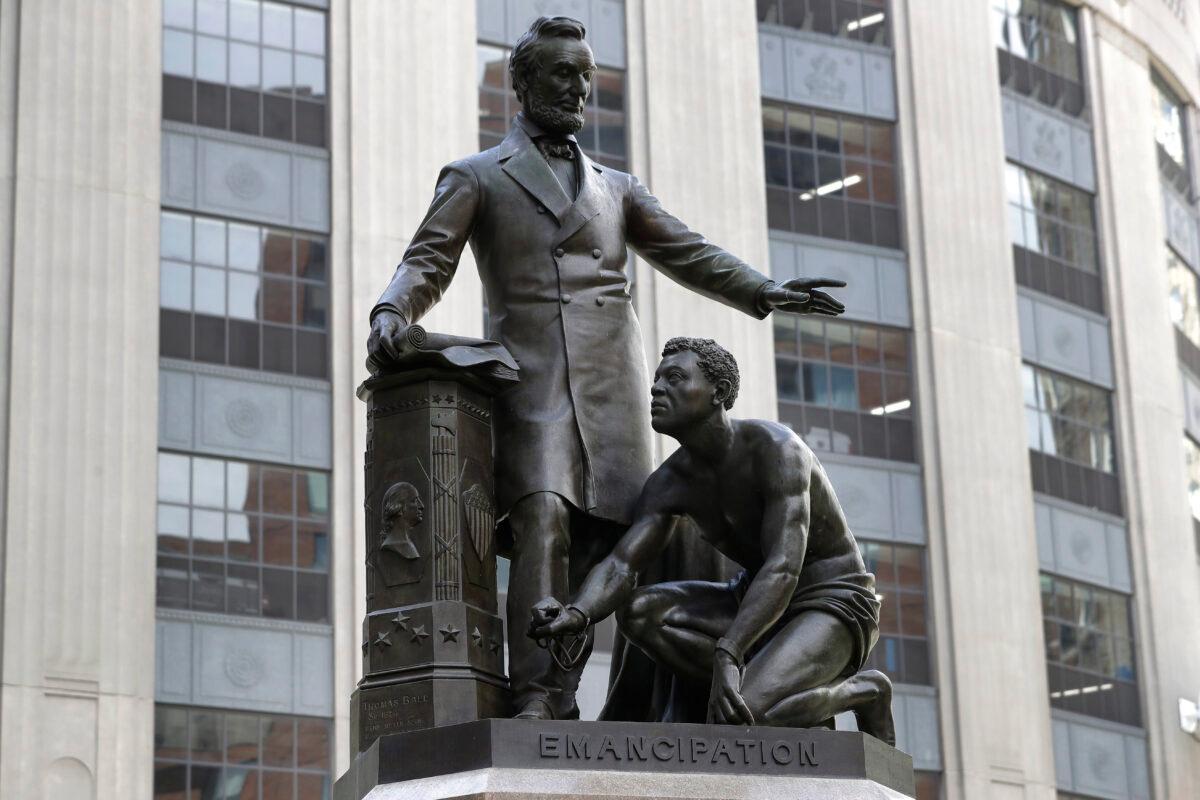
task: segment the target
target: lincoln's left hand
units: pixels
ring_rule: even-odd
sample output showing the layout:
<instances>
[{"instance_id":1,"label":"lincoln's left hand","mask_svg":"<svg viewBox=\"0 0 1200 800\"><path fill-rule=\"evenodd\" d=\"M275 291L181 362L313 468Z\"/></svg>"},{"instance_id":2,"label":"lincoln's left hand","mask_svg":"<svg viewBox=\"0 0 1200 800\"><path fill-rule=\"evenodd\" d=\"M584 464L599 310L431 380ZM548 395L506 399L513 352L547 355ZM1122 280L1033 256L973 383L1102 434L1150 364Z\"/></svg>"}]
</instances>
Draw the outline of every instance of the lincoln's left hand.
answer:
<instances>
[{"instance_id":1,"label":"lincoln's left hand","mask_svg":"<svg viewBox=\"0 0 1200 800\"><path fill-rule=\"evenodd\" d=\"M822 287L840 288L846 286L845 281L823 278L797 278L770 287L763 291L761 298L768 310L777 310L794 313L836 316L845 311L845 306L829 294L819 290Z\"/></svg>"}]
</instances>

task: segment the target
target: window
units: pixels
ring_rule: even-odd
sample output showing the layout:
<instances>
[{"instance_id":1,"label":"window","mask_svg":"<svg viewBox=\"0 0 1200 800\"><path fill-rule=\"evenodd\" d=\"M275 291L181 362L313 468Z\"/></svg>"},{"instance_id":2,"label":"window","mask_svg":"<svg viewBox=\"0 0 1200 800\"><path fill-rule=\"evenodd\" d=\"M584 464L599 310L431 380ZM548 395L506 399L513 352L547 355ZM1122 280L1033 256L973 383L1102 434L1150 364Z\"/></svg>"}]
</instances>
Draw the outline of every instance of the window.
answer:
<instances>
[{"instance_id":1,"label":"window","mask_svg":"<svg viewBox=\"0 0 1200 800\"><path fill-rule=\"evenodd\" d=\"M780 419L798 432L813 449L915 462L915 441L909 331L881 326L776 313L773 317Z\"/></svg>"},{"instance_id":2,"label":"window","mask_svg":"<svg viewBox=\"0 0 1200 800\"><path fill-rule=\"evenodd\" d=\"M321 11L261 0L163 0L163 119L321 147L326 147L326 14Z\"/></svg>"},{"instance_id":3,"label":"window","mask_svg":"<svg viewBox=\"0 0 1200 800\"><path fill-rule=\"evenodd\" d=\"M875 575L876 593L881 602L880 617L880 637L868 660L868 666L883 671L895 682L929 685L933 682L928 639L928 616L926 600L925 550L917 546L881 543L860 540L859 545L867 570Z\"/></svg>"},{"instance_id":4,"label":"window","mask_svg":"<svg viewBox=\"0 0 1200 800\"><path fill-rule=\"evenodd\" d=\"M1116 472L1113 445L1113 428L1108 391L1089 384L1029 365L1024 365L1023 374L1028 440L1031 449L1081 464L1092 469L1110 473Z\"/></svg>"},{"instance_id":5,"label":"window","mask_svg":"<svg viewBox=\"0 0 1200 800\"><path fill-rule=\"evenodd\" d=\"M940 800L942 796L942 786L941 773L916 770L915 775L916 800Z\"/></svg>"},{"instance_id":6,"label":"window","mask_svg":"<svg viewBox=\"0 0 1200 800\"><path fill-rule=\"evenodd\" d=\"M804 109L763 101L764 149L768 204L768 220L770 228L893 248L902 246L897 198L894 124Z\"/></svg>"},{"instance_id":7,"label":"window","mask_svg":"<svg viewBox=\"0 0 1200 800\"><path fill-rule=\"evenodd\" d=\"M1141 724L1134 658L1134 642L1130 602L1126 595L1043 573L1040 579L1051 706L1135 726Z\"/></svg>"},{"instance_id":8,"label":"window","mask_svg":"<svg viewBox=\"0 0 1200 800\"><path fill-rule=\"evenodd\" d=\"M183 798L269 798L273 800L324 800L330 796L332 723L326 719L225 711L203 708L155 705L154 800L179 800Z\"/></svg>"},{"instance_id":9,"label":"window","mask_svg":"<svg viewBox=\"0 0 1200 800\"><path fill-rule=\"evenodd\" d=\"M998 50L1001 83L1050 107L1059 109L1073 116L1083 116L1086 109L1086 99L1083 86L1076 10L1059 0L992 0L994 37Z\"/></svg>"},{"instance_id":10,"label":"window","mask_svg":"<svg viewBox=\"0 0 1200 800\"><path fill-rule=\"evenodd\" d=\"M1197 554L1200 557L1200 446L1188 436L1184 435L1185 460L1188 480L1188 500L1192 515L1192 522Z\"/></svg>"},{"instance_id":11,"label":"window","mask_svg":"<svg viewBox=\"0 0 1200 800\"><path fill-rule=\"evenodd\" d=\"M1186 107L1181 99L1171 90L1160 76L1153 74L1154 97L1153 116L1160 171L1165 179L1186 197L1190 196L1191 182L1187 143L1185 131Z\"/></svg>"},{"instance_id":12,"label":"window","mask_svg":"<svg viewBox=\"0 0 1200 800\"><path fill-rule=\"evenodd\" d=\"M158 465L157 548L158 553L157 606L323 623L329 622L329 481L327 473L262 465L225 459L159 452Z\"/></svg>"},{"instance_id":13,"label":"window","mask_svg":"<svg viewBox=\"0 0 1200 800\"><path fill-rule=\"evenodd\" d=\"M887 0L757 0L758 21L764 24L777 25L884 46L890 46L890 37Z\"/></svg>"},{"instance_id":14,"label":"window","mask_svg":"<svg viewBox=\"0 0 1200 800\"><path fill-rule=\"evenodd\" d=\"M162 356L319 378L328 377L328 319L329 297L326 239L312 235L201 216L164 211L160 215L160 352Z\"/></svg>"},{"instance_id":15,"label":"window","mask_svg":"<svg viewBox=\"0 0 1200 800\"><path fill-rule=\"evenodd\" d=\"M1200 350L1200 300L1197 288L1197 276L1171 249L1167 248L1168 279L1170 288L1170 312L1173 323L1192 345Z\"/></svg>"},{"instance_id":16,"label":"window","mask_svg":"<svg viewBox=\"0 0 1200 800\"><path fill-rule=\"evenodd\" d=\"M576 135L581 149L596 162L623 171L627 171L626 119L625 114L625 75L623 71L600 67L596 71L585 111L585 126ZM480 149L486 149L499 144L507 133L512 119L521 108L513 92L508 72L509 48L480 43L477 48L477 66L479 77L479 93Z\"/></svg>"},{"instance_id":17,"label":"window","mask_svg":"<svg viewBox=\"0 0 1200 800\"><path fill-rule=\"evenodd\" d=\"M1010 231L1017 283L1099 313L1104 311L1101 283L1093 196L1070 186L1009 162L1005 168Z\"/></svg>"}]
</instances>

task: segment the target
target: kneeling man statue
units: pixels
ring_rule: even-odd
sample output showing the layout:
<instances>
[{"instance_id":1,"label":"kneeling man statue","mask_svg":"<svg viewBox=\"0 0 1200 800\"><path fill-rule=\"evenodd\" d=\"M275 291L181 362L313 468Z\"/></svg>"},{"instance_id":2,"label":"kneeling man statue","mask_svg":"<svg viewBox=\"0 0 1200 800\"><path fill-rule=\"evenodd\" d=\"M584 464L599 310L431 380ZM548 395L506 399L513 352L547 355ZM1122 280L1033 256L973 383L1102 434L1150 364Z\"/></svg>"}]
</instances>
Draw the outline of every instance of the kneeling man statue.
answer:
<instances>
[{"instance_id":1,"label":"kneeling man statue","mask_svg":"<svg viewBox=\"0 0 1200 800\"><path fill-rule=\"evenodd\" d=\"M894 745L890 680L879 671L862 669L878 636L879 602L860 552L824 470L806 444L786 426L766 420L735 420L728 417L739 389L738 366L730 353L710 339L674 338L667 343L651 389L651 427L678 440L681 446L647 479L631 525L613 552L591 571L576 597L566 606L550 597L533 606L529 636L545 643L579 634L614 611L622 631L633 643L685 680L710 687L707 718L714 723L803 727L829 726L835 714L852 710L861 731ZM679 517L689 517L699 535L745 570L730 582L681 581L638 587L638 575L666 547Z\"/></svg>"}]
</instances>

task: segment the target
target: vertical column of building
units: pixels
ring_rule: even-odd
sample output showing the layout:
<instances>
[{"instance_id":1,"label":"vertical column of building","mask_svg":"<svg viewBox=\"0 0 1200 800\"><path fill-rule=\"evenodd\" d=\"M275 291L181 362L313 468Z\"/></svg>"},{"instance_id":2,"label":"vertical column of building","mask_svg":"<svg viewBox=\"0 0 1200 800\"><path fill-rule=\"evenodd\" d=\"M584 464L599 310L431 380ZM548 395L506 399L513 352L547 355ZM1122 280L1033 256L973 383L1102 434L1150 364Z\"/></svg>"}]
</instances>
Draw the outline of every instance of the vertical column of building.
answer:
<instances>
[{"instance_id":1,"label":"vertical column of building","mask_svg":"<svg viewBox=\"0 0 1200 800\"><path fill-rule=\"evenodd\" d=\"M474 6L468 2L395 2L391 0L334 0L330 9L331 152L332 158L332 287L331 327L333 396L333 481L335 650L334 662L337 775L346 770L350 747L349 699L361 672L361 621L365 613L365 563L368 532L364 530L363 460L366 443L366 409L352 391L366 376L365 361L370 312L404 254L410 238L429 208L440 168L477 148L478 95L473 52L475 39ZM480 336L480 285L469 249L464 251L455 279L441 301L420 323L433 331Z\"/></svg>"},{"instance_id":2,"label":"vertical column of building","mask_svg":"<svg viewBox=\"0 0 1200 800\"><path fill-rule=\"evenodd\" d=\"M1194 64L1197 19L1193 7L1178 4L1149 4L1116 23L1097 11L1089 15L1093 81L1096 87L1098 141L1103 149L1101 183L1107 250L1113 266L1107 282L1112 311L1119 416L1134 582L1137 641L1137 680L1141 690L1143 725L1149 733L1150 784L1156 797L1186 797L1200 793L1200 744L1181 729L1180 700L1195 699L1200 673L1200 639L1179 635L1181 620L1195 620L1200 612L1200 571L1195 534L1195 512L1189 516L1186 498L1195 494L1196 438L1200 433L1200 353L1196 322L1197 271L1200 263L1195 184L1194 101L1200 91ZM1183 427L1183 458L1176 448Z\"/></svg>"},{"instance_id":3,"label":"vertical column of building","mask_svg":"<svg viewBox=\"0 0 1200 800\"><path fill-rule=\"evenodd\" d=\"M1004 227L1005 134L987 4L940 0L894 4L908 242L913 276L918 385L926 405L921 436L928 501L942 722L946 729L947 797L1051 797L1055 783L1038 589L1038 556L1030 479L1030 457L1022 431L1022 350L1017 323L1027 299L1016 292L1009 239ZM1088 355L1089 338L1072 346ZM1046 299L1046 307L1059 312L1062 304Z\"/></svg>"},{"instance_id":4,"label":"vertical column of building","mask_svg":"<svg viewBox=\"0 0 1200 800\"><path fill-rule=\"evenodd\" d=\"M7 798L146 798L149 790L153 677L153 560L145 541L155 513L147 489L154 479L155 287L158 186L157 92L159 61L157 3L128 0L91 4L47 1L0 3L0 265L4 403L0 428L5 431L0 532L0 796Z\"/></svg>"},{"instance_id":5,"label":"vertical column of building","mask_svg":"<svg viewBox=\"0 0 1200 800\"><path fill-rule=\"evenodd\" d=\"M208 795L305 799L329 796L333 713L330 514L331 445L328 73L328 26L325 0L162 0L162 181L159 250L159 382L157 556L154 796Z\"/></svg>"},{"instance_id":6,"label":"vertical column of building","mask_svg":"<svg viewBox=\"0 0 1200 800\"><path fill-rule=\"evenodd\" d=\"M1121 478L1125 459L1117 449L1113 366L1101 239L1095 208L1097 186L1092 129L1092 108L1080 33L1080 11L1057 0L1039 0L1035 3L994 3L992 27L998 50L1005 142L1008 225L1016 283L1021 342L1023 388L1037 536L1049 697L1052 712L1057 784L1060 790L1139 798L1148 792L1146 749L1139 690L1128 539ZM1104 753L1103 759L1081 757L1083 753Z\"/></svg>"},{"instance_id":7,"label":"vertical column of building","mask_svg":"<svg viewBox=\"0 0 1200 800\"><path fill-rule=\"evenodd\" d=\"M624 0L591 0L587 2L545 2L533 4L516 0L477 0L477 58L479 129L477 149L482 150L496 146L504 139L520 106L512 89L507 63L512 46L538 16L567 15L583 22L598 67L585 113L585 127L576 135L581 149L592 161L624 172L630 170L627 125L626 9ZM596 645L581 682L577 698L583 719L594 719L602 707L606 696L615 623L610 619L598 625ZM500 559L500 608L504 607L508 580L507 559ZM481 310L486 334L486 309Z\"/></svg>"},{"instance_id":8,"label":"vertical column of building","mask_svg":"<svg viewBox=\"0 0 1200 800\"><path fill-rule=\"evenodd\" d=\"M870 662L894 681L898 746L915 756L919 797L939 796L941 761L929 594L927 539L918 423L927 413L916 401L908 254L902 226L902 199L890 9L886 0L835 3L825 0L758 2L766 188L772 275L777 281L802 276L844 279L846 312L839 320L776 314L773 319L778 415L819 454L836 487L882 600L881 637Z\"/></svg>"}]
</instances>

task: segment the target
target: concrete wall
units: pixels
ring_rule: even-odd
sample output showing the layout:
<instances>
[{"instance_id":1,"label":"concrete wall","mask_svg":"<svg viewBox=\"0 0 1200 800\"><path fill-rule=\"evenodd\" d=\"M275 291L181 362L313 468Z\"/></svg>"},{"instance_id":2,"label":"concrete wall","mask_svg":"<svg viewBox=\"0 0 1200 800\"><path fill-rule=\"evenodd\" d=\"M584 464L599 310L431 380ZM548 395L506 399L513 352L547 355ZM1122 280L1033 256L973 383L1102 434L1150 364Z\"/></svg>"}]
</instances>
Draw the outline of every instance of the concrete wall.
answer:
<instances>
[{"instance_id":1,"label":"concrete wall","mask_svg":"<svg viewBox=\"0 0 1200 800\"><path fill-rule=\"evenodd\" d=\"M154 524L159 168L160 4L133 0L80 4L63 0L5 1L0 7L0 147L4 184L0 196L0 263L6 290L0 318L8 364L1 428L9 432L3 457L3 662L0 692L0 796L16 798L147 798L151 788L154 652Z\"/></svg>"},{"instance_id":2,"label":"concrete wall","mask_svg":"<svg viewBox=\"0 0 1200 800\"><path fill-rule=\"evenodd\" d=\"M1152 105L1149 55L1142 45L1102 16L1095 20L1089 45L1094 51L1093 80L1097 89L1097 139L1101 165L1100 215L1107 236L1108 294L1112 309L1112 327L1122 475L1126 489L1143 705L1150 752L1152 786L1157 797L1187 797L1200 795L1200 744L1180 731L1177 704L1180 697L1194 697L1200 682L1200 639L1194 635L1195 625L1181 622L1196 619L1200 608L1200 574L1186 499L1186 479L1180 447L1184 428L1183 393L1170 321L1164 247L1166 240L1151 118L1143 111Z\"/></svg>"}]
</instances>

